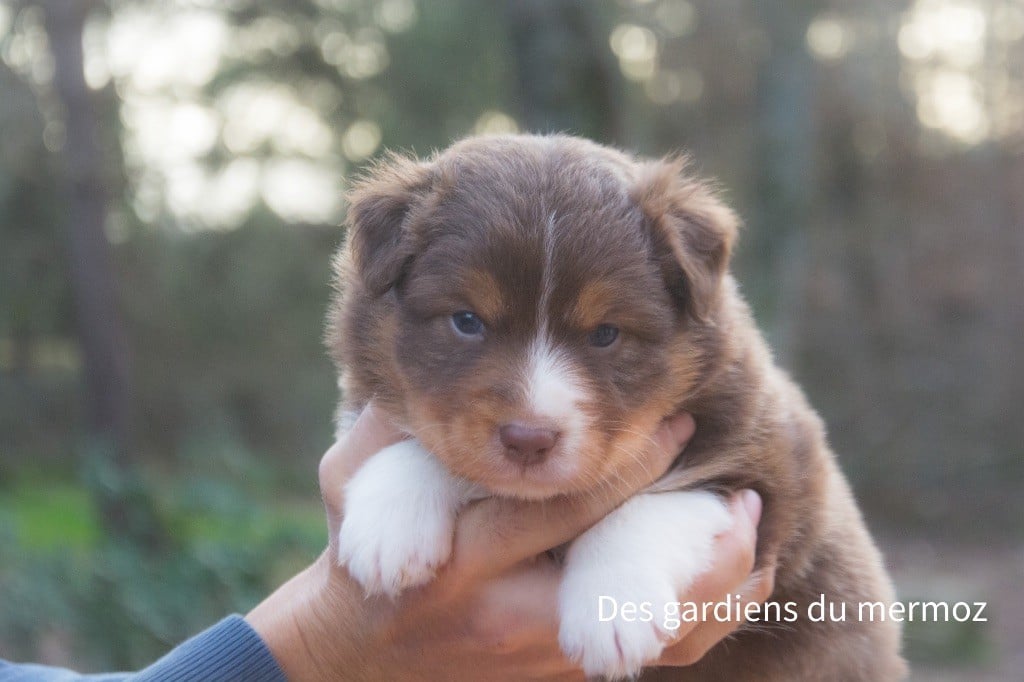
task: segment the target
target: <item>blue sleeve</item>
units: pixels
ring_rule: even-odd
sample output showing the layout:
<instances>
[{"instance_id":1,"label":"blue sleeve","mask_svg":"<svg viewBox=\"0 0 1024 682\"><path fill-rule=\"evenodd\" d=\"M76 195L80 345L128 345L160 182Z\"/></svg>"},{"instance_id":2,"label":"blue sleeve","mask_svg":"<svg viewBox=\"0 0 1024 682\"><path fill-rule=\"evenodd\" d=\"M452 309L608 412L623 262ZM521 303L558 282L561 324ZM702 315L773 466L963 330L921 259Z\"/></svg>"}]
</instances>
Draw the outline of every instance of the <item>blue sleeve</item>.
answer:
<instances>
[{"instance_id":1,"label":"blue sleeve","mask_svg":"<svg viewBox=\"0 0 1024 682\"><path fill-rule=\"evenodd\" d=\"M13 664L0 660L0 682L233 682L286 682L286 678L264 642L241 616L231 616L181 644L155 663L136 673L81 675L68 670L30 664Z\"/></svg>"}]
</instances>

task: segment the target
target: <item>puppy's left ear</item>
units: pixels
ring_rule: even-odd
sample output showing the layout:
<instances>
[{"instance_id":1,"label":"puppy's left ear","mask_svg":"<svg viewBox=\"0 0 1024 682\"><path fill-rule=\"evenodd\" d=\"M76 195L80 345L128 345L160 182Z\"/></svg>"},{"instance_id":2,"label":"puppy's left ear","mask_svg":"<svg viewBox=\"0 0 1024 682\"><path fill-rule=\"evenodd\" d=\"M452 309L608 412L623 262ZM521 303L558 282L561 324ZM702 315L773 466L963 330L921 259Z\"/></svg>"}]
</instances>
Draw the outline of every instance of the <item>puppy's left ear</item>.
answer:
<instances>
[{"instance_id":1,"label":"puppy's left ear","mask_svg":"<svg viewBox=\"0 0 1024 682\"><path fill-rule=\"evenodd\" d=\"M697 321L706 321L717 302L739 226L738 218L717 196L707 184L687 175L685 158L670 157L662 160L640 164L631 195L643 212L650 229L655 253L667 286L674 299Z\"/></svg>"},{"instance_id":2,"label":"puppy's left ear","mask_svg":"<svg viewBox=\"0 0 1024 682\"><path fill-rule=\"evenodd\" d=\"M348 194L348 245L356 271L369 291L379 296L397 284L404 269L419 247L418 240L412 229L416 212L425 202L433 181L432 166L413 158L392 153L379 162L355 184Z\"/></svg>"}]
</instances>

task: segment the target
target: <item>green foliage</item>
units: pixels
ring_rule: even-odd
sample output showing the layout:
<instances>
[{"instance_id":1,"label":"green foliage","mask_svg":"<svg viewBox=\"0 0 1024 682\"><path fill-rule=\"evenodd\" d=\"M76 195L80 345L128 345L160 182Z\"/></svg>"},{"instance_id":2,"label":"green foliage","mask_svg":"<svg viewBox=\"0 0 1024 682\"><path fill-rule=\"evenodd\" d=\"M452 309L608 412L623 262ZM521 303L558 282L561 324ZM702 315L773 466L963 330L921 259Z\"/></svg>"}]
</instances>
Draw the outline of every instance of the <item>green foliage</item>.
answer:
<instances>
[{"instance_id":1,"label":"green foliage","mask_svg":"<svg viewBox=\"0 0 1024 682\"><path fill-rule=\"evenodd\" d=\"M10 536L4 539L28 553L73 552L94 548L100 536L98 516L87 491L71 484L48 482L34 477L18 481L17 485L0 498L0 517L3 521L3 526Z\"/></svg>"},{"instance_id":2,"label":"green foliage","mask_svg":"<svg viewBox=\"0 0 1024 682\"><path fill-rule=\"evenodd\" d=\"M136 497L135 504L159 510L160 522L167 532L166 543L156 548L104 534L88 488L25 479L0 496L5 561L0 566L0 640L7 656L32 660L40 657L39 641L59 642L64 656L82 670L134 669L150 663L172 646L230 613L246 611L297 570L312 560L324 545L324 522L318 499L313 498L289 506L258 499L244 483L202 477L142 482L145 497Z\"/></svg>"}]
</instances>

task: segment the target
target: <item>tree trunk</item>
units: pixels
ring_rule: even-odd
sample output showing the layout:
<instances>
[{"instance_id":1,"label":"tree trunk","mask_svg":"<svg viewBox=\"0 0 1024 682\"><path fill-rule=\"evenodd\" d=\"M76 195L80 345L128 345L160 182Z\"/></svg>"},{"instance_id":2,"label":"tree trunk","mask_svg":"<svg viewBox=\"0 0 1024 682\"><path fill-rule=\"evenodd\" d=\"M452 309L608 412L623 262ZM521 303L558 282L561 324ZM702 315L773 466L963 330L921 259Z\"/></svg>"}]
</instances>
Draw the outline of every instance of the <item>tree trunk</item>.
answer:
<instances>
[{"instance_id":1,"label":"tree trunk","mask_svg":"<svg viewBox=\"0 0 1024 682\"><path fill-rule=\"evenodd\" d=\"M65 0L48 0L43 3L45 23L54 60L53 87L63 109L66 140L60 155L63 167L62 192L71 286L73 294L79 343L82 355L89 436L93 447L123 466L129 454L129 427L130 417L128 344L119 309L110 249L105 230L108 197L103 180L103 161L98 141L99 130L91 96L84 77L82 36L89 3Z\"/></svg>"},{"instance_id":2,"label":"tree trunk","mask_svg":"<svg viewBox=\"0 0 1024 682\"><path fill-rule=\"evenodd\" d=\"M769 53L762 63L757 84L757 165L754 189L756 210L753 228L746 234L749 241L742 253L744 269L752 286L749 291L755 307L762 315L780 362L788 366L797 355L797 333L807 275L807 234L815 186L813 170L816 131L813 112L814 98L814 63L805 46L805 35L815 7L804 0L777 0L758 5L769 42Z\"/></svg>"},{"instance_id":3,"label":"tree trunk","mask_svg":"<svg viewBox=\"0 0 1024 682\"><path fill-rule=\"evenodd\" d=\"M583 135L608 143L621 142L621 118L618 103L621 97L617 92L617 71L608 54L606 36L602 34L592 7L583 0L506 0L505 9L519 85L517 101L518 109L527 130L533 132L563 132Z\"/></svg>"}]
</instances>

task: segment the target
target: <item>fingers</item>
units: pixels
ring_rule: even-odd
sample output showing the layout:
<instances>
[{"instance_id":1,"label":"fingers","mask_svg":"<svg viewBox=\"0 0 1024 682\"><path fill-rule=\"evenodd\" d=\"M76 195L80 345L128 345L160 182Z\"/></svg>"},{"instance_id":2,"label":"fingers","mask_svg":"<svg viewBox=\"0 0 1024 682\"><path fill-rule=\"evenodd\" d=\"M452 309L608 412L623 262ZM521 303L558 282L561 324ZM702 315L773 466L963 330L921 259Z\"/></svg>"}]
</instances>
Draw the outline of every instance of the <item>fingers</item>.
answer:
<instances>
[{"instance_id":1,"label":"fingers","mask_svg":"<svg viewBox=\"0 0 1024 682\"><path fill-rule=\"evenodd\" d=\"M548 560L541 558L534 562L520 565L498 578L486 582L476 602L475 616L470 627L471 637L479 651L487 655L498 653L517 661L517 679L572 679L581 682L584 678L577 665L568 660L558 644L559 623L558 594L562 574L560 567Z\"/></svg>"},{"instance_id":2,"label":"fingers","mask_svg":"<svg viewBox=\"0 0 1024 682\"><path fill-rule=\"evenodd\" d=\"M692 416L684 414L665 421L654 435L651 447L642 456L629 461L617 475L614 486L606 486L585 495L563 496L539 502L493 498L484 500L467 508L457 523L453 562L460 570L483 576L495 575L520 562L571 540L609 513L626 499L651 483L663 474L693 434L695 426Z\"/></svg>"},{"instance_id":3,"label":"fingers","mask_svg":"<svg viewBox=\"0 0 1024 682\"><path fill-rule=\"evenodd\" d=\"M475 638L487 649L513 651L544 645L557 647L559 620L557 597L561 578L561 570L551 561L539 561L533 564L520 566L498 578L484 583L484 588L478 599L477 617L471 627Z\"/></svg>"},{"instance_id":4,"label":"fingers","mask_svg":"<svg viewBox=\"0 0 1024 682\"><path fill-rule=\"evenodd\" d=\"M336 489L345 483L351 476L369 457L385 447L403 439L403 434L394 427L371 402L364 408L348 433L328 449L320 463L320 478L321 488Z\"/></svg>"},{"instance_id":5,"label":"fingers","mask_svg":"<svg viewBox=\"0 0 1024 682\"><path fill-rule=\"evenodd\" d=\"M721 621L713 618L699 624L680 641L666 649L658 660L658 665L673 666L685 666L695 664L713 647L741 626L747 619L731 619ZM739 603L744 605L750 603L762 604L773 592L775 565L753 572L739 589L733 593L739 595ZM735 617L735 608L730 614ZM717 598L724 599L724 594Z\"/></svg>"},{"instance_id":6,"label":"fingers","mask_svg":"<svg viewBox=\"0 0 1024 682\"><path fill-rule=\"evenodd\" d=\"M728 619L710 618L692 626L689 632L680 629L681 639L666 649L657 664L679 666L690 665L701 659L708 650L738 628L746 619L746 604L760 604L769 598L774 588L774 562L751 574L756 556L756 529L761 513L761 499L754 491L745 490L733 496L730 506L734 521L733 527L716 539L715 560L711 568L699 577L681 600L699 604L723 602L727 595L732 595L732 603L741 605L738 614L735 607L728 609Z\"/></svg>"},{"instance_id":7,"label":"fingers","mask_svg":"<svg viewBox=\"0 0 1024 682\"><path fill-rule=\"evenodd\" d=\"M341 439L329 448L322 458L319 467L319 482L322 496L327 512L332 540L337 534L344 485L366 460L375 453L387 446L402 440L405 436L392 425L372 402L365 407L348 433Z\"/></svg>"}]
</instances>

